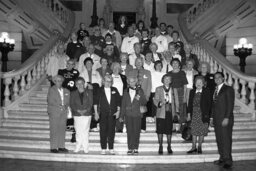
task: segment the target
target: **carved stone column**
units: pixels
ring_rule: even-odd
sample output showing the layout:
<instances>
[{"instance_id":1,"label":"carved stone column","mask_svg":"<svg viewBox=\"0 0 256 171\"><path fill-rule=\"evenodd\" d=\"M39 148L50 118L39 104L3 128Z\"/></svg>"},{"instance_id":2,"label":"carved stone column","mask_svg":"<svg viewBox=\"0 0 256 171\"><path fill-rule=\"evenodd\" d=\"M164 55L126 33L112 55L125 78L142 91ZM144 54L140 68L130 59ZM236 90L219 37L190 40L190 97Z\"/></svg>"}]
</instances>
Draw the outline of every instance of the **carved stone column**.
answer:
<instances>
[{"instance_id":1,"label":"carved stone column","mask_svg":"<svg viewBox=\"0 0 256 171\"><path fill-rule=\"evenodd\" d=\"M103 17L105 21L106 25L107 25L111 22L113 21L112 16L113 16L113 12L111 4L111 0L106 0L105 7L104 5Z\"/></svg>"},{"instance_id":2,"label":"carved stone column","mask_svg":"<svg viewBox=\"0 0 256 171\"><path fill-rule=\"evenodd\" d=\"M138 0L137 15L137 21L141 20L144 21L145 21L146 15L144 4L144 0Z\"/></svg>"},{"instance_id":3,"label":"carved stone column","mask_svg":"<svg viewBox=\"0 0 256 171\"><path fill-rule=\"evenodd\" d=\"M93 27L97 25L98 23L97 8L97 0L94 0L93 5L93 13L91 17L92 21L91 22L90 27Z\"/></svg>"},{"instance_id":4,"label":"carved stone column","mask_svg":"<svg viewBox=\"0 0 256 171\"><path fill-rule=\"evenodd\" d=\"M152 16L150 20L151 20L151 28L156 28L157 24L158 26L157 21L158 19L156 13L156 0L153 0L152 3Z\"/></svg>"}]
</instances>

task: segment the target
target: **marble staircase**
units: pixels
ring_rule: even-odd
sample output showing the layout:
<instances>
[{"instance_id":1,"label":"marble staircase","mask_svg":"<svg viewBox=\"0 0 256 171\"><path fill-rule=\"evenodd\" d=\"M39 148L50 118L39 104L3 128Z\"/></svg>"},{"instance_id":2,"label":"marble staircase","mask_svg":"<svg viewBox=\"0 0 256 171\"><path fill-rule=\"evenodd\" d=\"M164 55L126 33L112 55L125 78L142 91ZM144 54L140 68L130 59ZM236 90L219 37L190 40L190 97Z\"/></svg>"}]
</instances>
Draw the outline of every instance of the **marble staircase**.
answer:
<instances>
[{"instance_id":1,"label":"marble staircase","mask_svg":"<svg viewBox=\"0 0 256 171\"><path fill-rule=\"evenodd\" d=\"M218 155L213 127L210 131L203 145L203 154L199 155L187 155L186 153L191 147L191 143L184 142L180 134L173 133L172 143L173 155L168 155L166 151L166 144L164 145L165 155L158 155L158 149L157 136L155 132L155 123L147 123L147 133L141 133L141 141L138 156L129 156L126 154L127 150L127 142L126 133L116 133L115 146L116 155L100 155L100 147L99 132L90 132L90 150L89 154L79 153L78 154L71 152L74 150L75 144L70 142L71 132L66 131L66 148L71 151L67 154L54 154L49 152L49 122L47 112L47 104L46 99L49 86L45 80L38 88L37 90L31 92L27 99L20 103L18 109L7 110L8 115L4 120L0 132L0 157L5 158L12 158L38 160L76 162L103 163L145 163L149 164L158 163L187 163L210 162L217 159ZM233 136L233 156L234 160L256 160L256 122L253 118L252 114L239 113L239 106L234 109L235 115L235 120Z\"/></svg>"}]
</instances>

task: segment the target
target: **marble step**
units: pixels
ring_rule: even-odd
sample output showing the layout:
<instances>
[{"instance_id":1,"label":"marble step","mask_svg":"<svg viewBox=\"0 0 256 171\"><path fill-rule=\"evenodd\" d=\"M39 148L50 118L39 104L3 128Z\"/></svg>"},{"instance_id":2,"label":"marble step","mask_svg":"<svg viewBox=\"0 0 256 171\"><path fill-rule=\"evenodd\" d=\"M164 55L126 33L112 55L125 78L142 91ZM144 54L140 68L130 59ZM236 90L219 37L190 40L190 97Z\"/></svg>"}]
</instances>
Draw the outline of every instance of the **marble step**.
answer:
<instances>
[{"instance_id":1,"label":"marble step","mask_svg":"<svg viewBox=\"0 0 256 171\"><path fill-rule=\"evenodd\" d=\"M0 148L0 158L27 159L31 160L54 161L74 162L97 163L111 163L119 165L125 168L129 164L156 164L163 163L161 164L182 163L195 163L212 162L217 159L219 156L216 151L210 151L206 154L196 155L188 155L181 152L176 152L172 155L166 155L166 153L163 155L159 155L155 152L140 152L138 156L131 155L129 156L125 154L123 155L100 155L99 152L90 152L89 154L85 154L81 152L79 153L71 153L65 154L57 153L59 154L49 153L49 150L20 148L16 147L9 147L7 148ZM232 156L234 161L243 160L256 160L256 149L249 149L245 151L243 150L233 150Z\"/></svg>"},{"instance_id":2,"label":"marble step","mask_svg":"<svg viewBox=\"0 0 256 171\"><path fill-rule=\"evenodd\" d=\"M33 111L27 111L15 110L11 110L9 111L8 112L8 118L19 119L38 119L47 120L49 119L48 115L46 111L45 112L41 111L43 112L37 111L39 112ZM234 114L234 117L235 121L252 121L252 114L242 114L238 113L240 114Z\"/></svg>"},{"instance_id":3,"label":"marble step","mask_svg":"<svg viewBox=\"0 0 256 171\"><path fill-rule=\"evenodd\" d=\"M3 126L10 127L22 127L39 128L49 128L49 121L45 120L40 120L22 119L12 119L10 118L3 122ZM243 129L256 129L256 122L254 121L236 121L238 122L234 122L234 126L233 128L234 130ZM154 131L155 129L155 123L147 123L147 130L150 131ZM211 130L214 128L210 128Z\"/></svg>"},{"instance_id":4,"label":"marble step","mask_svg":"<svg viewBox=\"0 0 256 171\"><path fill-rule=\"evenodd\" d=\"M5 137L0 137L0 147L13 147L28 148L45 149L49 149L50 145L50 143L48 139L47 140L29 139L11 139L13 138L8 139ZM255 138L250 140L242 141L233 141L232 145L232 149L234 150L243 149L256 149L256 142ZM191 143L182 143L182 141L172 142L172 148L174 152L184 152L184 155L191 147ZM139 147L139 151L144 152L157 152L159 146L157 142L152 143L145 143L141 142ZM115 142L114 147L118 155L119 154L126 154L127 150L127 141L123 142L118 142L116 139ZM217 146L215 141L210 141L212 142L205 142L202 144L202 148L205 153L207 153L207 151L217 150ZM92 151L100 151L101 149L100 145L100 141L90 141L89 146L89 150ZM65 147L70 150L74 150L76 143L66 142ZM165 151L167 147L167 144L163 144L164 148Z\"/></svg>"},{"instance_id":5,"label":"marble step","mask_svg":"<svg viewBox=\"0 0 256 171\"><path fill-rule=\"evenodd\" d=\"M8 128L1 128L0 131L0 136L12 137L29 138L42 138L49 139L49 130L38 130L28 129ZM233 140L238 140L256 138L255 130L247 130L245 131L234 131L233 134ZM158 142L157 138L156 133L151 131L152 132L141 133L141 141ZM116 133L115 135L115 139L120 142L126 142L127 137L127 133ZM100 139L99 134L99 132L90 132L90 140L98 140ZM214 132L209 132L207 136L205 137L205 141L209 141L214 140L215 142L215 136ZM173 133L172 140L175 141L183 141L180 134ZM68 131L66 131L66 140L70 141L72 132Z\"/></svg>"}]
</instances>

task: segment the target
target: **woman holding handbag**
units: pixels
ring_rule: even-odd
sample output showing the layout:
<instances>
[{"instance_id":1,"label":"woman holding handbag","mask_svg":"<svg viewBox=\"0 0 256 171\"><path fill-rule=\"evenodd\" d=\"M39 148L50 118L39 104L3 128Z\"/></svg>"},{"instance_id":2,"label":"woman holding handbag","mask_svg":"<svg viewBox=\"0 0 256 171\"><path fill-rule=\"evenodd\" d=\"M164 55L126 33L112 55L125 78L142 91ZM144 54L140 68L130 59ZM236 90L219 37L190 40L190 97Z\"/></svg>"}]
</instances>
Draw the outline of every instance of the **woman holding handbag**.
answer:
<instances>
[{"instance_id":1,"label":"woman holding handbag","mask_svg":"<svg viewBox=\"0 0 256 171\"><path fill-rule=\"evenodd\" d=\"M202 145L204 138L204 136L206 136L208 132L208 127L210 118L211 102L211 98L209 89L204 87L205 80L203 76L197 76L195 79L195 85L196 89L191 90L190 93L188 107L188 119L186 120L191 120L191 124L192 144L192 148L186 153L190 154L199 153L197 154L202 154ZM197 138L198 137L199 137L198 142L198 148L196 148Z\"/></svg>"}]
</instances>

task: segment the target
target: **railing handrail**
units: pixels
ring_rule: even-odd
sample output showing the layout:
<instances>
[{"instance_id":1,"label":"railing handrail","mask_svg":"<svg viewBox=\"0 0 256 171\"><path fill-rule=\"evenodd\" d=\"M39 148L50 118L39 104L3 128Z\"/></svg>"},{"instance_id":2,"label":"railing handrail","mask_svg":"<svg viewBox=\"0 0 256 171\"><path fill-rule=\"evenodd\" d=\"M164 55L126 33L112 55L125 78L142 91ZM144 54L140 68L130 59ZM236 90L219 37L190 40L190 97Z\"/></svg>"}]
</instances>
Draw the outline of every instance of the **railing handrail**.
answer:
<instances>
[{"instance_id":1,"label":"railing handrail","mask_svg":"<svg viewBox=\"0 0 256 171\"><path fill-rule=\"evenodd\" d=\"M251 82L256 82L256 77L250 76L244 73L243 73L237 69L217 50L213 47L212 46L208 41L200 39L201 38L194 38L196 37L192 35L186 26L185 17L185 13L181 13L178 18L180 26L180 28L184 36L188 43L193 44L199 43L201 47L203 47L211 57L212 57L227 71L231 73L238 78L241 78L246 81Z\"/></svg>"}]
</instances>

